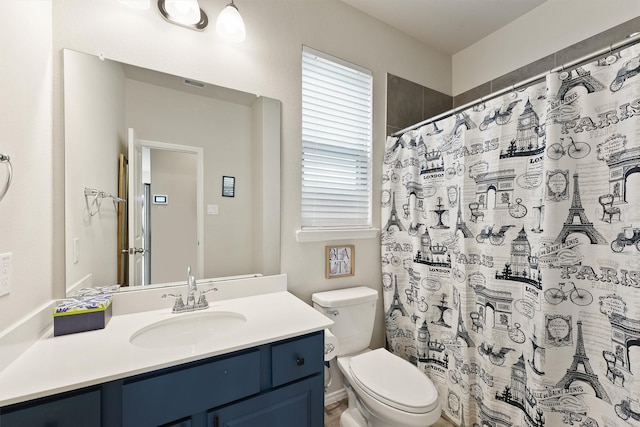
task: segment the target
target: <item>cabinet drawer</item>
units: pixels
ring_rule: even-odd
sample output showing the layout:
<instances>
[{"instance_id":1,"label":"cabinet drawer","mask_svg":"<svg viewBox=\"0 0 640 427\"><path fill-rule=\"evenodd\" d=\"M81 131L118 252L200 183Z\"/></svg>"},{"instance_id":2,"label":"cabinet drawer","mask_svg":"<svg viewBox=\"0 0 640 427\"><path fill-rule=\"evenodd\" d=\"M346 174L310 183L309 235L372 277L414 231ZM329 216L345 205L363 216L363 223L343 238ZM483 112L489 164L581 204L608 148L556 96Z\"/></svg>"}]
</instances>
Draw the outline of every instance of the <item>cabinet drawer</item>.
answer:
<instances>
[{"instance_id":1,"label":"cabinet drawer","mask_svg":"<svg viewBox=\"0 0 640 427\"><path fill-rule=\"evenodd\" d=\"M5 427L47 426L64 427L75 427L80 425L88 427L99 427L101 423L101 390L94 390L85 392L74 392L17 405L7 408L2 408L0 418L0 426Z\"/></svg>"},{"instance_id":2,"label":"cabinet drawer","mask_svg":"<svg viewBox=\"0 0 640 427\"><path fill-rule=\"evenodd\" d=\"M322 372L324 359L323 347L324 343L324 335L321 331L304 337L291 340L278 344L272 346L272 379L274 387L293 381L318 372Z\"/></svg>"},{"instance_id":3,"label":"cabinet drawer","mask_svg":"<svg viewBox=\"0 0 640 427\"><path fill-rule=\"evenodd\" d=\"M260 352L257 350L199 364L192 364L178 369L166 371L156 375L125 383L122 392L123 421L125 426L155 426L185 417L260 392Z\"/></svg>"}]
</instances>

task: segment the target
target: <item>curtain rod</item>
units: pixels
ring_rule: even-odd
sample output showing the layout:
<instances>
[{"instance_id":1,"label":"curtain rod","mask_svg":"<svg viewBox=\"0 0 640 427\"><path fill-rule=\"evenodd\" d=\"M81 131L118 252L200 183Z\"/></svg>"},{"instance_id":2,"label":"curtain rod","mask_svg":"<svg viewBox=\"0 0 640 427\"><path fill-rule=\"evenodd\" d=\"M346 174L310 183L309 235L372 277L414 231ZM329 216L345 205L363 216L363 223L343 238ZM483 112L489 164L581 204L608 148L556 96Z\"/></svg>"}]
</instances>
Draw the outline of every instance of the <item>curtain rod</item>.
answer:
<instances>
[{"instance_id":1,"label":"curtain rod","mask_svg":"<svg viewBox=\"0 0 640 427\"><path fill-rule=\"evenodd\" d=\"M625 38L625 39L610 45L606 48L601 49L552 69L495 92L491 93L487 97L483 97L447 111L391 134L394 137L402 136L406 132L419 128L425 125L445 118L476 105L495 98L504 94L530 85L537 81L545 78L548 74L564 70L586 62L604 54L609 53L640 41L640 33L633 33Z\"/></svg>"}]
</instances>

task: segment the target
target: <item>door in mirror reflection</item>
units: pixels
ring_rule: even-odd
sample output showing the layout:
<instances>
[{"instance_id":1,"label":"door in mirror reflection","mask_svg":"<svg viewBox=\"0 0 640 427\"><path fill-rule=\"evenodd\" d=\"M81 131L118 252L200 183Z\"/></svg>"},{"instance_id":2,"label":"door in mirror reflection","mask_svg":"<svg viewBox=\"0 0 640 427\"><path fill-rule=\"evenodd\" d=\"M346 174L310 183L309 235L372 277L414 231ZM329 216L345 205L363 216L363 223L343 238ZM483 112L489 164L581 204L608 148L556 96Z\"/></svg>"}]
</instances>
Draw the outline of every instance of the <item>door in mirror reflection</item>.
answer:
<instances>
[{"instance_id":1,"label":"door in mirror reflection","mask_svg":"<svg viewBox=\"0 0 640 427\"><path fill-rule=\"evenodd\" d=\"M172 282L185 280L186 266L190 266L201 278L200 243L203 237L198 234L198 225L202 220L198 204L198 196L202 187L200 166L203 153L203 148L137 139L134 129L129 129L128 135L129 173L128 231L129 245L120 249L128 254L128 285L133 286Z\"/></svg>"},{"instance_id":2,"label":"door in mirror reflection","mask_svg":"<svg viewBox=\"0 0 640 427\"><path fill-rule=\"evenodd\" d=\"M129 128L128 134L129 176L128 222L128 239L129 245L128 249L129 257L128 268L129 274L128 281L128 285L135 286L143 284L143 272L145 253L145 243L143 240L143 204L144 200L142 190L142 148L139 141L136 137L134 129Z\"/></svg>"}]
</instances>

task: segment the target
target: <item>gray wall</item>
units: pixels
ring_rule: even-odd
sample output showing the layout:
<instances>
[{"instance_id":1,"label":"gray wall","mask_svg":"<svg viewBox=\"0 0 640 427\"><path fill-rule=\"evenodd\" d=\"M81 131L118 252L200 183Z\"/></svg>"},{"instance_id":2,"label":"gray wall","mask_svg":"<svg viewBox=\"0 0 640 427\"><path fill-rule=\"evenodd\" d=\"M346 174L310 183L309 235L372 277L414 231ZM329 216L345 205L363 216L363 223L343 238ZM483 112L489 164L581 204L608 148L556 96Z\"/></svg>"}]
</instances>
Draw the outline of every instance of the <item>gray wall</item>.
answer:
<instances>
[{"instance_id":1,"label":"gray wall","mask_svg":"<svg viewBox=\"0 0 640 427\"><path fill-rule=\"evenodd\" d=\"M387 73L387 136L395 132L449 110L453 108L453 97L397 76Z\"/></svg>"},{"instance_id":2,"label":"gray wall","mask_svg":"<svg viewBox=\"0 0 640 427\"><path fill-rule=\"evenodd\" d=\"M608 47L622 40L629 35L640 30L640 16L623 23L547 56L476 87L454 97L454 108L477 100L492 93L511 86L562 65L578 59L591 53Z\"/></svg>"}]
</instances>

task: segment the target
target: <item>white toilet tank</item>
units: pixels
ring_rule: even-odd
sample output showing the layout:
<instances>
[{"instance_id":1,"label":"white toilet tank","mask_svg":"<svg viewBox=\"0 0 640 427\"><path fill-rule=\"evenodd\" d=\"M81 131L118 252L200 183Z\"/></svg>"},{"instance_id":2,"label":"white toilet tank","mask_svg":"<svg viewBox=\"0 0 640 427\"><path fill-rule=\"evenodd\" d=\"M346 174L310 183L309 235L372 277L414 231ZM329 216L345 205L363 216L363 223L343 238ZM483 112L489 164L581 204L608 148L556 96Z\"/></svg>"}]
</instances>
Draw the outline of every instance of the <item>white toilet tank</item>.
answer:
<instances>
[{"instance_id":1,"label":"white toilet tank","mask_svg":"<svg viewBox=\"0 0 640 427\"><path fill-rule=\"evenodd\" d=\"M330 291L312 294L313 307L334 321L334 325L329 330L338 338L338 349L337 356L343 356L359 352L367 348L370 343L374 324L376 303L378 294L376 290L363 286Z\"/></svg>"}]
</instances>

